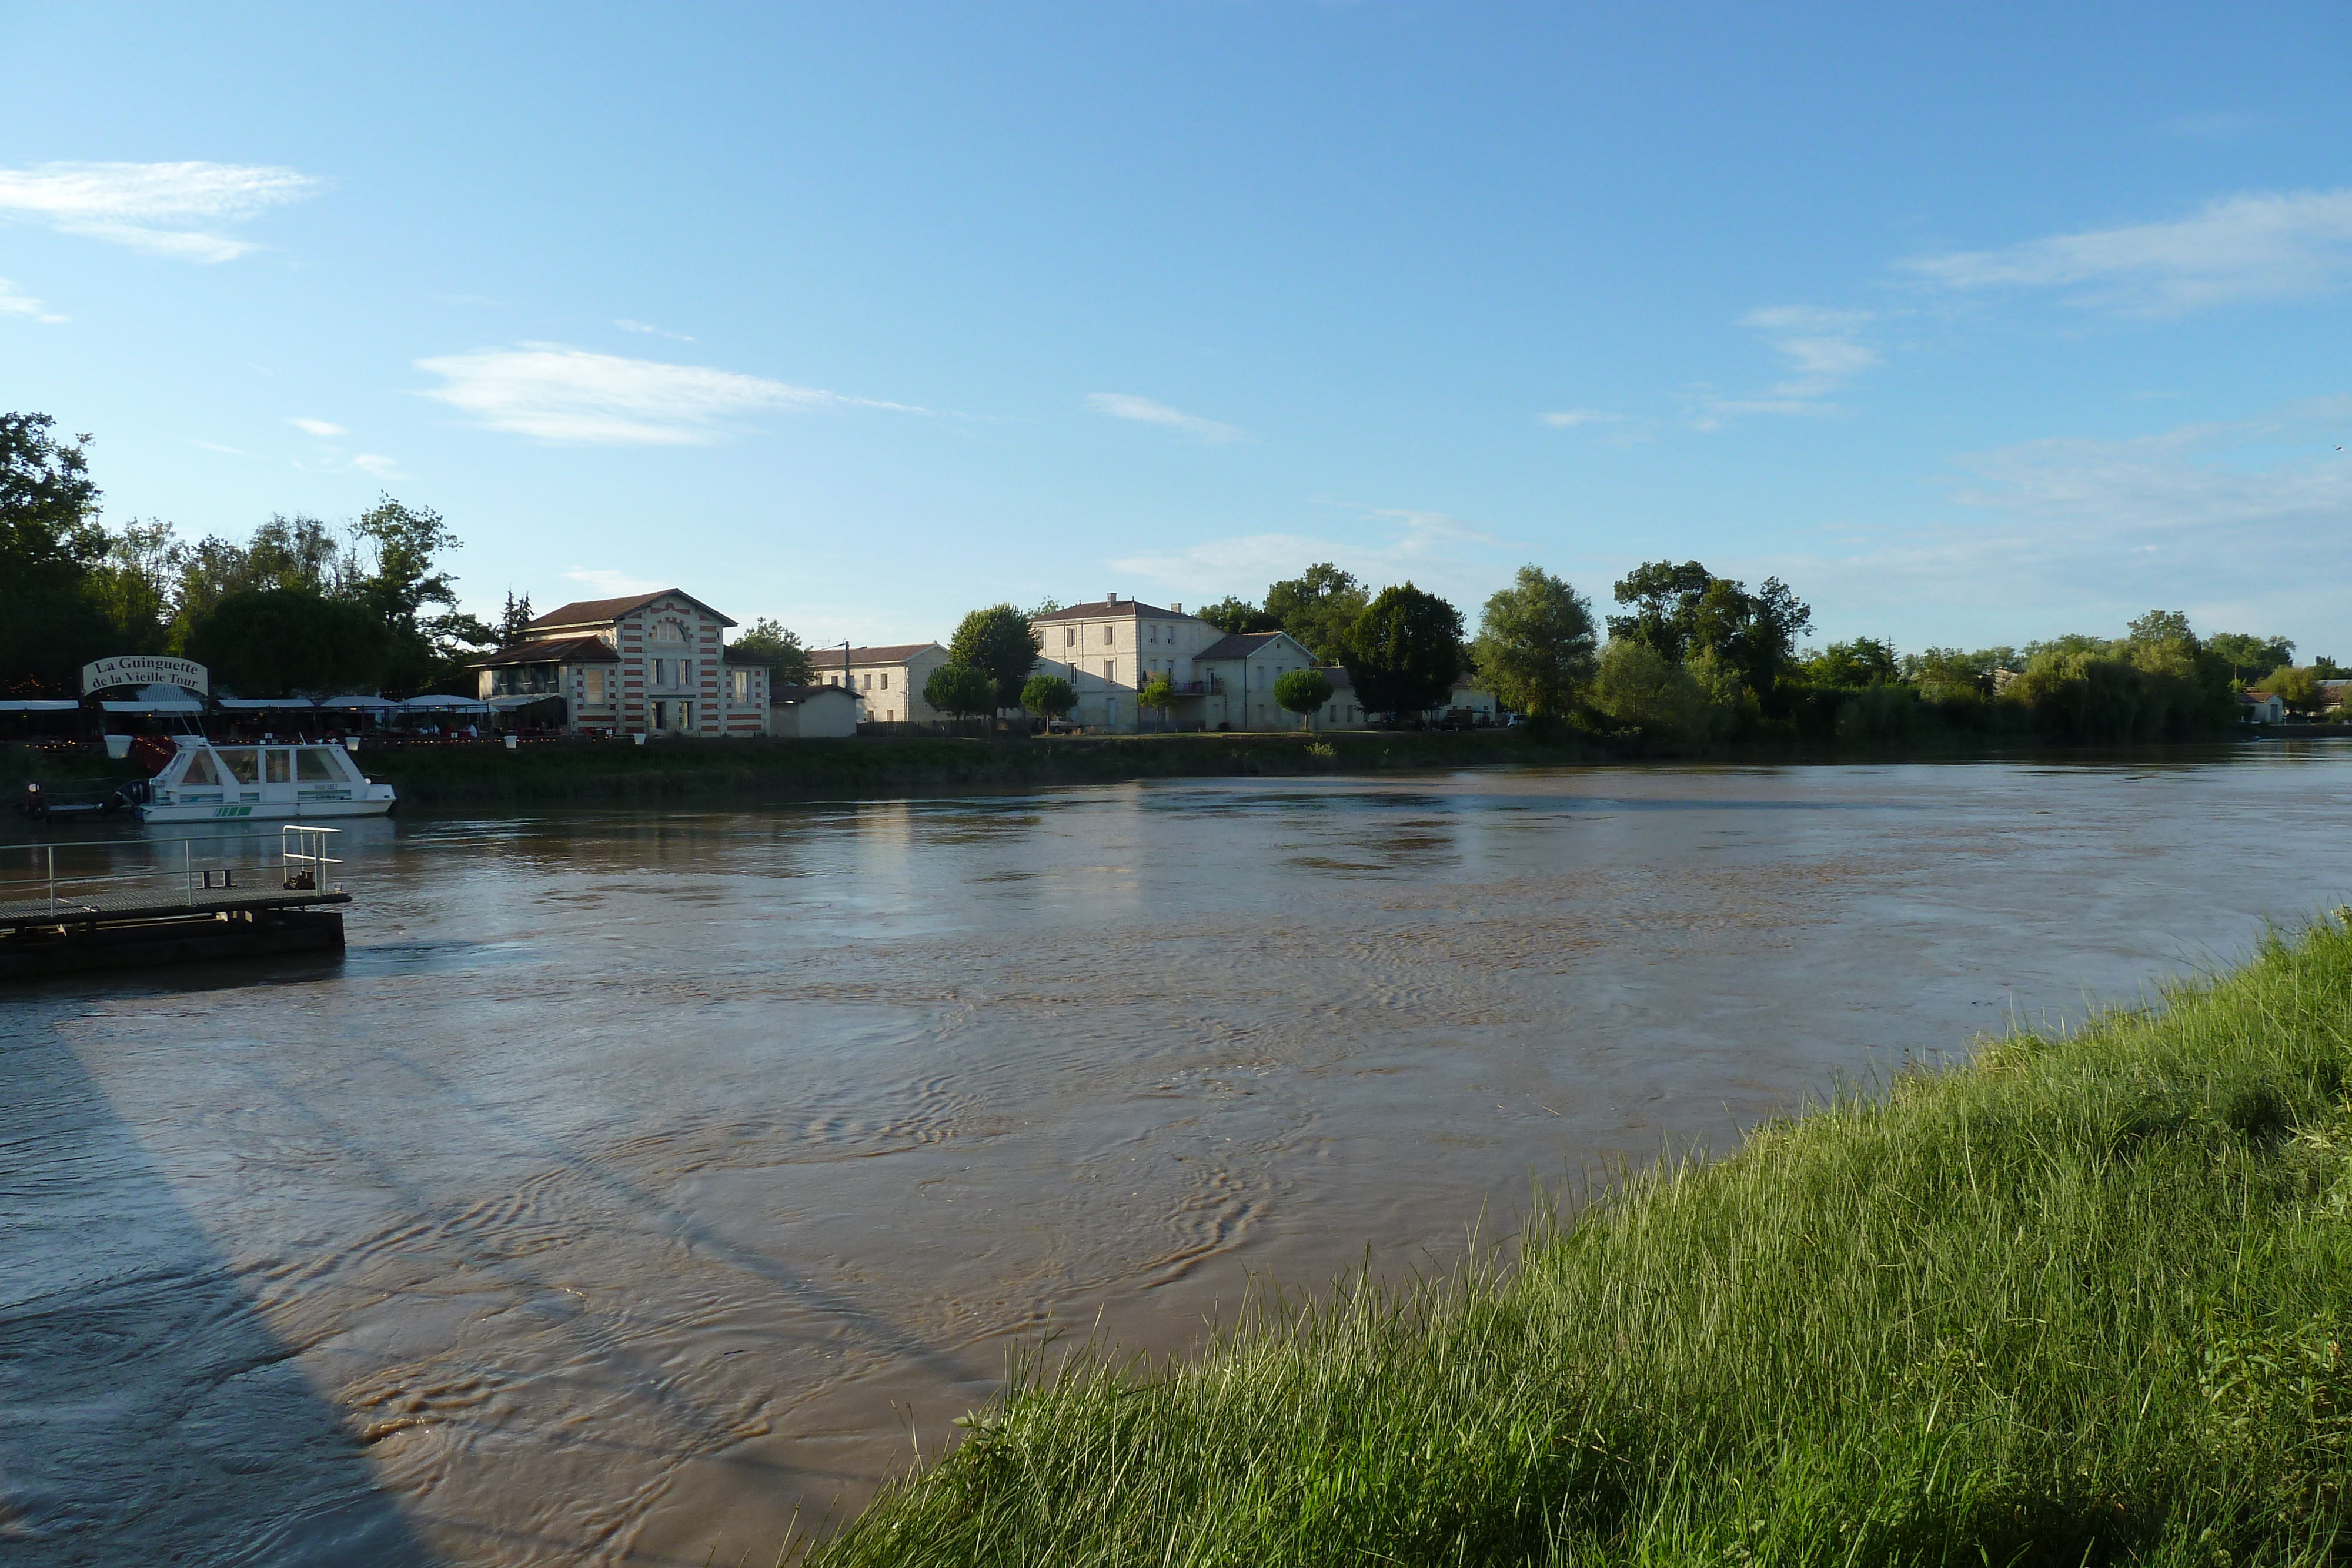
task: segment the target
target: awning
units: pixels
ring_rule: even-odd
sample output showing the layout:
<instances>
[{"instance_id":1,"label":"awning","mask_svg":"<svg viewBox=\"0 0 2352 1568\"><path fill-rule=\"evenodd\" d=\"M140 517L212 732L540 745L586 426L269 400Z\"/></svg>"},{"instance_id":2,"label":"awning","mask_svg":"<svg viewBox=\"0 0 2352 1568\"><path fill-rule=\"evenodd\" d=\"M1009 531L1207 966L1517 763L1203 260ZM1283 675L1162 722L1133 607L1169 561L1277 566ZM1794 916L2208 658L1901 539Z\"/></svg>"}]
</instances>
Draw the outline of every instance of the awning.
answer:
<instances>
[{"instance_id":1,"label":"awning","mask_svg":"<svg viewBox=\"0 0 2352 1568\"><path fill-rule=\"evenodd\" d=\"M501 711L509 711L539 704L562 701L562 695L559 693L517 694L497 696L488 700L487 707Z\"/></svg>"},{"instance_id":2,"label":"awning","mask_svg":"<svg viewBox=\"0 0 2352 1568\"><path fill-rule=\"evenodd\" d=\"M205 704L195 700L159 701L108 701L100 705L107 713L139 715L197 715L205 711Z\"/></svg>"},{"instance_id":3,"label":"awning","mask_svg":"<svg viewBox=\"0 0 2352 1568\"><path fill-rule=\"evenodd\" d=\"M404 711L481 713L490 711L490 705L478 699L448 695L425 695L405 699L399 705Z\"/></svg>"},{"instance_id":4,"label":"awning","mask_svg":"<svg viewBox=\"0 0 2352 1568\"><path fill-rule=\"evenodd\" d=\"M397 708L400 704L378 695L352 695L318 699L317 705L320 709L343 711L384 711Z\"/></svg>"},{"instance_id":5,"label":"awning","mask_svg":"<svg viewBox=\"0 0 2352 1568\"><path fill-rule=\"evenodd\" d=\"M309 709L316 706L311 698L298 696L289 697L259 698L221 697L214 699L220 707L234 711L256 711Z\"/></svg>"},{"instance_id":6,"label":"awning","mask_svg":"<svg viewBox=\"0 0 2352 1568\"><path fill-rule=\"evenodd\" d=\"M0 699L0 712L24 713L77 711L81 706L79 701L68 699Z\"/></svg>"}]
</instances>

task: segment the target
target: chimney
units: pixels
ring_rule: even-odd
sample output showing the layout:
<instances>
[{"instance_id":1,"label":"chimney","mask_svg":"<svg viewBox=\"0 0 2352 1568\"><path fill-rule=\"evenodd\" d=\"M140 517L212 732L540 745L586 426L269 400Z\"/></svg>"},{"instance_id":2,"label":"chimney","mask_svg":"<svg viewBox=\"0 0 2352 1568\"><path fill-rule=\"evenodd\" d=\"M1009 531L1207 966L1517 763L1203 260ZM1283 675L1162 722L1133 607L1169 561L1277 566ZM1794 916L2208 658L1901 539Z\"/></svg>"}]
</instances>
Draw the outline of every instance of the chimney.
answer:
<instances>
[{"instance_id":1,"label":"chimney","mask_svg":"<svg viewBox=\"0 0 2352 1568\"><path fill-rule=\"evenodd\" d=\"M1171 614L1182 615L1182 611L1181 601L1171 603Z\"/></svg>"},{"instance_id":2,"label":"chimney","mask_svg":"<svg viewBox=\"0 0 2352 1568\"><path fill-rule=\"evenodd\" d=\"M1107 595L1107 604L1115 605L1118 602L1118 595L1115 592L1111 592Z\"/></svg>"}]
</instances>

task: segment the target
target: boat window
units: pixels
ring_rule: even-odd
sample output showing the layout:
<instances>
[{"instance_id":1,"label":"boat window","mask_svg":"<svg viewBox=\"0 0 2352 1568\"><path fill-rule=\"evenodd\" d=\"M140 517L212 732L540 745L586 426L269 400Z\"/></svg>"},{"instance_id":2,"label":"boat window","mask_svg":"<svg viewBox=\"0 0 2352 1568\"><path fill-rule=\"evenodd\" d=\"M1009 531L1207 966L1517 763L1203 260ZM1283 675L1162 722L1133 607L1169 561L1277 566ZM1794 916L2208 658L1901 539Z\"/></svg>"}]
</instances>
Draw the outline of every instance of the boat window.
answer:
<instances>
[{"instance_id":1,"label":"boat window","mask_svg":"<svg viewBox=\"0 0 2352 1568\"><path fill-rule=\"evenodd\" d=\"M296 752L297 778L299 781L341 781L341 776L333 768L330 754L325 748L310 747Z\"/></svg>"},{"instance_id":2,"label":"boat window","mask_svg":"<svg viewBox=\"0 0 2352 1568\"><path fill-rule=\"evenodd\" d=\"M217 747L215 754L232 779L243 783L259 783L259 765L256 747Z\"/></svg>"},{"instance_id":3,"label":"boat window","mask_svg":"<svg viewBox=\"0 0 2352 1568\"><path fill-rule=\"evenodd\" d=\"M267 764L267 781L270 783L286 783L291 781L291 752L283 748L269 748L265 753Z\"/></svg>"},{"instance_id":4,"label":"boat window","mask_svg":"<svg viewBox=\"0 0 2352 1568\"><path fill-rule=\"evenodd\" d=\"M180 782L184 785L198 786L219 785L223 781L210 752L192 748L189 761Z\"/></svg>"}]
</instances>

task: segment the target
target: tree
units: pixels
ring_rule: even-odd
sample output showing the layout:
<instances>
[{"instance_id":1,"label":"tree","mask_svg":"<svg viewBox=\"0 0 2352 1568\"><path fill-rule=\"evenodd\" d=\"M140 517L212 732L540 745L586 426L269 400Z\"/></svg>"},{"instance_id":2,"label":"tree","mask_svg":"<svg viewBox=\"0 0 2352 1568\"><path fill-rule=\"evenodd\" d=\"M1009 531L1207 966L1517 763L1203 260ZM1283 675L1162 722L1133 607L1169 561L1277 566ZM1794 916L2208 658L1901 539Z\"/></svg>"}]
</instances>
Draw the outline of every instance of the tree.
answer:
<instances>
[{"instance_id":1,"label":"tree","mask_svg":"<svg viewBox=\"0 0 2352 1568\"><path fill-rule=\"evenodd\" d=\"M1568 583L1532 564L1520 568L1513 584L1489 596L1472 653L1482 685L1494 691L1506 707L1529 716L1555 717L1567 714L1596 669L1596 629L1590 601Z\"/></svg>"},{"instance_id":2,"label":"tree","mask_svg":"<svg viewBox=\"0 0 2352 1568\"><path fill-rule=\"evenodd\" d=\"M777 685L807 685L816 678L813 656L798 636L772 618L761 617L730 644L733 649L762 657L770 663L772 671L772 681Z\"/></svg>"},{"instance_id":3,"label":"tree","mask_svg":"<svg viewBox=\"0 0 2352 1568\"><path fill-rule=\"evenodd\" d=\"M184 552L169 524L158 521L143 525L132 524L110 538L107 553L87 579L87 591L116 633L117 652L155 653L166 651L180 556Z\"/></svg>"},{"instance_id":4,"label":"tree","mask_svg":"<svg viewBox=\"0 0 2352 1568\"><path fill-rule=\"evenodd\" d=\"M0 581L10 593L74 588L103 557L108 548L108 537L96 520L101 493L89 476L84 448L93 438L86 434L62 444L50 434L55 418L42 413L0 413Z\"/></svg>"},{"instance_id":5,"label":"tree","mask_svg":"<svg viewBox=\"0 0 2352 1568\"><path fill-rule=\"evenodd\" d=\"M1036 661L1041 640L1027 616L1008 602L969 612L961 622L949 644L950 664L985 671L996 683L997 700L982 712L1018 706L1021 689Z\"/></svg>"},{"instance_id":6,"label":"tree","mask_svg":"<svg viewBox=\"0 0 2352 1568\"><path fill-rule=\"evenodd\" d=\"M1901 680L1904 664L1889 643L1883 640L1864 638L1829 645L1829 649L1807 661L1805 674L1815 685L1843 687L1864 687L1876 684L1887 684Z\"/></svg>"},{"instance_id":7,"label":"tree","mask_svg":"<svg viewBox=\"0 0 2352 1568\"><path fill-rule=\"evenodd\" d=\"M1163 725L1167 722L1170 710L1176 696L1172 677L1167 672L1160 672L1152 674L1138 693L1139 706L1160 714Z\"/></svg>"},{"instance_id":8,"label":"tree","mask_svg":"<svg viewBox=\"0 0 2352 1568\"><path fill-rule=\"evenodd\" d=\"M2295 645L2291 639L2225 632L2206 639L2206 647L2230 664L2233 681L2246 682L2279 666L2291 664Z\"/></svg>"},{"instance_id":9,"label":"tree","mask_svg":"<svg viewBox=\"0 0 2352 1568\"><path fill-rule=\"evenodd\" d=\"M1633 614L1608 619L1612 639L1643 643L1669 659L1681 662L1702 650L1710 650L1737 668L1759 698L1770 703L1783 668L1792 660L1797 637L1811 626L1811 610L1778 578L1769 578L1752 594L1739 581L1715 577L1698 561L1645 563L1613 586L1616 602L1633 607Z\"/></svg>"},{"instance_id":10,"label":"tree","mask_svg":"<svg viewBox=\"0 0 2352 1568\"><path fill-rule=\"evenodd\" d=\"M1708 697L1688 669L1644 641L1613 638L1601 654L1592 690L1593 706L1615 722L1675 738L1703 733L1710 716Z\"/></svg>"},{"instance_id":11,"label":"tree","mask_svg":"<svg viewBox=\"0 0 2352 1568\"><path fill-rule=\"evenodd\" d=\"M394 652L392 632L367 607L350 601L331 599L302 588L243 589L223 600L201 623L188 648L189 655L209 667L219 687L247 696L319 695L369 689L380 685L385 661Z\"/></svg>"},{"instance_id":12,"label":"tree","mask_svg":"<svg viewBox=\"0 0 2352 1568\"><path fill-rule=\"evenodd\" d=\"M1360 699L1367 709L1397 716L1423 712L1444 700L1459 671L1463 626L1459 612L1444 600L1408 583L1385 590L1361 612L1349 629L1342 655Z\"/></svg>"},{"instance_id":13,"label":"tree","mask_svg":"<svg viewBox=\"0 0 2352 1568\"><path fill-rule=\"evenodd\" d=\"M1277 677L1273 685L1273 697L1280 706L1305 718L1309 730L1313 727L1312 716L1330 701L1334 689L1328 678L1319 670L1300 669L1286 672Z\"/></svg>"},{"instance_id":14,"label":"tree","mask_svg":"<svg viewBox=\"0 0 2352 1568\"><path fill-rule=\"evenodd\" d=\"M1284 631L1325 663L1338 663L1349 628L1365 609L1369 597L1357 579L1328 561L1309 566L1298 578L1274 582L1267 590L1261 615Z\"/></svg>"},{"instance_id":15,"label":"tree","mask_svg":"<svg viewBox=\"0 0 2352 1568\"><path fill-rule=\"evenodd\" d=\"M495 629L499 645L503 647L522 641L534 616L530 596L527 592L519 598L509 586L499 621Z\"/></svg>"},{"instance_id":16,"label":"tree","mask_svg":"<svg viewBox=\"0 0 2352 1568\"><path fill-rule=\"evenodd\" d=\"M1199 612L1201 619L1230 634L1259 632L1280 630L1279 619L1268 614L1254 603L1228 594L1223 600L1202 608Z\"/></svg>"},{"instance_id":17,"label":"tree","mask_svg":"<svg viewBox=\"0 0 2352 1568\"><path fill-rule=\"evenodd\" d=\"M2318 684L2319 678L2312 669L2284 665L2269 672L2259 688L2275 695L2289 710L2306 715L2320 711L2327 695Z\"/></svg>"},{"instance_id":18,"label":"tree","mask_svg":"<svg viewBox=\"0 0 2352 1568\"><path fill-rule=\"evenodd\" d=\"M999 686L992 673L971 665L952 663L938 666L927 679L923 691L924 701L936 710L950 714L960 720L977 716L992 714L998 708Z\"/></svg>"},{"instance_id":19,"label":"tree","mask_svg":"<svg viewBox=\"0 0 2352 1568\"><path fill-rule=\"evenodd\" d=\"M1041 674L1031 676L1024 684L1020 694L1020 705L1025 710L1049 720L1058 719L1067 715L1076 705L1076 694L1068 681L1058 676Z\"/></svg>"}]
</instances>

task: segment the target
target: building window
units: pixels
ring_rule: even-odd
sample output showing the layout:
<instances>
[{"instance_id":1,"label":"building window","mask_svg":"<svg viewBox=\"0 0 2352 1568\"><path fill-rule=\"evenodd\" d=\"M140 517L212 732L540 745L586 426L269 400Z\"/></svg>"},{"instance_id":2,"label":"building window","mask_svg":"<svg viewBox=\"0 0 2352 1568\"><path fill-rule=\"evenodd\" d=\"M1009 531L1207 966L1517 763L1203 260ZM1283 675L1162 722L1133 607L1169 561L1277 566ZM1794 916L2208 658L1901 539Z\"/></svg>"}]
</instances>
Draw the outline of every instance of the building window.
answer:
<instances>
[{"instance_id":1,"label":"building window","mask_svg":"<svg viewBox=\"0 0 2352 1568\"><path fill-rule=\"evenodd\" d=\"M750 702L751 695L751 674L748 669L730 672L730 695L736 702Z\"/></svg>"},{"instance_id":2,"label":"building window","mask_svg":"<svg viewBox=\"0 0 2352 1568\"><path fill-rule=\"evenodd\" d=\"M1103 678L1107 684L1115 684L1117 677L1117 662L1113 660L1105 660L1102 667Z\"/></svg>"},{"instance_id":3,"label":"building window","mask_svg":"<svg viewBox=\"0 0 2352 1568\"><path fill-rule=\"evenodd\" d=\"M879 681L880 689L887 692L889 688L889 674L887 671L880 674Z\"/></svg>"},{"instance_id":4,"label":"building window","mask_svg":"<svg viewBox=\"0 0 2352 1568\"><path fill-rule=\"evenodd\" d=\"M1112 625L1106 625L1103 629L1105 646L1115 645L1116 638L1116 627Z\"/></svg>"},{"instance_id":5,"label":"building window","mask_svg":"<svg viewBox=\"0 0 2352 1568\"><path fill-rule=\"evenodd\" d=\"M1065 627L1064 647L1075 646L1076 640L1076 628L1073 626Z\"/></svg>"}]
</instances>

